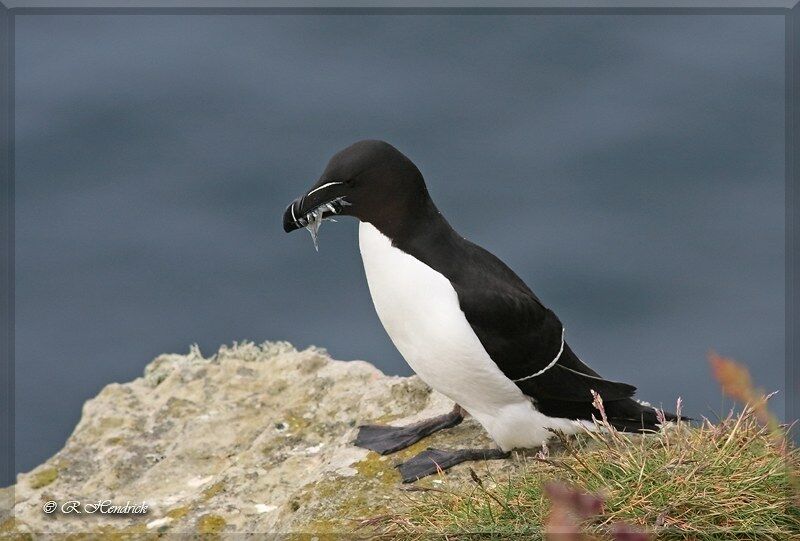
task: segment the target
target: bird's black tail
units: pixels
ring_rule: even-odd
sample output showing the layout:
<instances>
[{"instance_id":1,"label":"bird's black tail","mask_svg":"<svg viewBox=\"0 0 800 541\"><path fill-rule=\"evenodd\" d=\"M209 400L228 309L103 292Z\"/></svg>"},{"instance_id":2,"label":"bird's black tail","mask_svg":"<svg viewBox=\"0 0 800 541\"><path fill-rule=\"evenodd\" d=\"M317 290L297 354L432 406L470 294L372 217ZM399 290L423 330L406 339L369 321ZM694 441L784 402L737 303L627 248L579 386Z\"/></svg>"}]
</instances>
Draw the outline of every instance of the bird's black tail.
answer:
<instances>
[{"instance_id":1,"label":"bird's black tail","mask_svg":"<svg viewBox=\"0 0 800 541\"><path fill-rule=\"evenodd\" d=\"M609 424L621 432L641 432L657 430L662 423L659 419L659 413L652 407L642 404L631 398L621 398L610 400L604 400L603 407ZM601 415L591 402L587 401L579 402L551 400L540 400L536 402L537 409L545 415L564 418L590 420L594 417L599 419ZM663 420L673 422L678 420L678 415L668 412L663 412ZM681 415L681 420L692 421L693 419Z\"/></svg>"},{"instance_id":2,"label":"bird's black tail","mask_svg":"<svg viewBox=\"0 0 800 541\"><path fill-rule=\"evenodd\" d=\"M659 420L659 415L655 409L651 407L640 403L632 399L624 399L605 402L604 407L608 421L615 429L625 432L636 432L653 431L657 430L663 421L667 421L674 422L678 420L678 415L664 411L663 418ZM681 416L681 420L692 420L689 418Z\"/></svg>"}]
</instances>

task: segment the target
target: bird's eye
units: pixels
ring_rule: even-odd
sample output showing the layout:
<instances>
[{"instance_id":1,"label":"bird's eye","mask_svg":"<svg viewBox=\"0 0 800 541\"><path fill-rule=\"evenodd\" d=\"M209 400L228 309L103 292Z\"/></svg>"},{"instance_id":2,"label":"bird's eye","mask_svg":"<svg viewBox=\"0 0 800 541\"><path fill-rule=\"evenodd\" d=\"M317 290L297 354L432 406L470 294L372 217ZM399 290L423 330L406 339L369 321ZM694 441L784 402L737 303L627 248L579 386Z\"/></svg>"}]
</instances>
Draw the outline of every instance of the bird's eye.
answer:
<instances>
[{"instance_id":1,"label":"bird's eye","mask_svg":"<svg viewBox=\"0 0 800 541\"><path fill-rule=\"evenodd\" d=\"M350 186L351 186L355 183L355 179L351 177L344 181L345 185Z\"/></svg>"}]
</instances>

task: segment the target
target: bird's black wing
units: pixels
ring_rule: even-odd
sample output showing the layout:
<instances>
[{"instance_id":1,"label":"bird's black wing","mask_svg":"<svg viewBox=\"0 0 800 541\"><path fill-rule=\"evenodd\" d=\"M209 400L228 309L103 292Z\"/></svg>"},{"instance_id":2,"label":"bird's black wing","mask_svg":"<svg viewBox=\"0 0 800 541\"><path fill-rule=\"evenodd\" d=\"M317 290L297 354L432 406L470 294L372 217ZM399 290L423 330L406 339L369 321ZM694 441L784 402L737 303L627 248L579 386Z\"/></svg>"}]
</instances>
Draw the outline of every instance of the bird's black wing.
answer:
<instances>
[{"instance_id":1,"label":"bird's black wing","mask_svg":"<svg viewBox=\"0 0 800 541\"><path fill-rule=\"evenodd\" d=\"M635 387L627 384L605 380L578 359L566 343L557 364L535 377L523 379L547 367L558 353L562 342L562 324L553 312L546 307L517 275L498 258L486 250L458 235L443 221L434 223L427 232L395 243L404 251L422 261L448 278L456 291L461 309L485 349L501 371L527 395L537 400L557 401L562 406L565 402L588 403L587 412L591 410L591 390L595 390L607 401L629 398L635 393Z\"/></svg>"},{"instance_id":2,"label":"bird's black wing","mask_svg":"<svg viewBox=\"0 0 800 541\"><path fill-rule=\"evenodd\" d=\"M539 302L535 297L523 291L504 291L499 289L457 290L460 304L468 321L491 358L508 378L513 380L525 394L536 399L589 402L593 399L589 390L595 390L607 401L631 397L635 392L635 387L627 384L605 380L581 361L565 343L558 361L547 369L561 349L563 326L555 314ZM539 375L531 376L543 370Z\"/></svg>"},{"instance_id":3,"label":"bird's black wing","mask_svg":"<svg viewBox=\"0 0 800 541\"><path fill-rule=\"evenodd\" d=\"M491 358L508 378L513 380L525 394L539 400L592 402L590 390L595 390L607 401L628 398L635 394L636 387L623 383L605 380L581 361L565 342L558 362L545 370L561 350L564 328L558 317L544 305L520 278L496 256L476 245L462 240L460 244L463 259L460 272L450 271L450 276L466 318ZM540 375L529 377L543 370Z\"/></svg>"}]
</instances>

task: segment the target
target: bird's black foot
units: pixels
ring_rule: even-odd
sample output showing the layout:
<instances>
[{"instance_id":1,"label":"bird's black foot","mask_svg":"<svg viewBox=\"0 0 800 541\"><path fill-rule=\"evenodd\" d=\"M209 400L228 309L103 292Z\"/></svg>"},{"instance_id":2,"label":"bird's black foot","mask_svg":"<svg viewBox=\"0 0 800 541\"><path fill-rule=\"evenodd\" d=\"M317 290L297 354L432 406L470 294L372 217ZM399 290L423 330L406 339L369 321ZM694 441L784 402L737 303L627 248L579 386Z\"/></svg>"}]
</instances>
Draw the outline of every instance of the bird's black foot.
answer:
<instances>
[{"instance_id":1,"label":"bird's black foot","mask_svg":"<svg viewBox=\"0 0 800 541\"><path fill-rule=\"evenodd\" d=\"M444 450L429 448L428 449L397 466L401 475L403 483L410 483L429 475L446 470L460 463L467 461L501 459L508 458L511 454L498 449L474 449Z\"/></svg>"},{"instance_id":2,"label":"bird's black foot","mask_svg":"<svg viewBox=\"0 0 800 541\"><path fill-rule=\"evenodd\" d=\"M407 426L400 427L377 425L364 425L359 427L359 432L353 443L357 446L372 450L383 455L395 452L408 447L425 437L430 435L439 430L448 428L458 425L464 419L464 413L460 406L456 405L451 412Z\"/></svg>"}]
</instances>

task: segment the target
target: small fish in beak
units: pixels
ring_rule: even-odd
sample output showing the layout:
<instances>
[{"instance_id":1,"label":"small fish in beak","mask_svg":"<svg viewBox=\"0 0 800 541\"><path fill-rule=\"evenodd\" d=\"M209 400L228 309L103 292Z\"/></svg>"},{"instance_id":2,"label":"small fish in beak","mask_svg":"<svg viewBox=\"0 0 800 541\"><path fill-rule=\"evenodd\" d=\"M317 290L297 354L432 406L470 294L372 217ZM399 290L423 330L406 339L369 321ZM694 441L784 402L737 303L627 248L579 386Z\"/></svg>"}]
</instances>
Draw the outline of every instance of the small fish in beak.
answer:
<instances>
[{"instance_id":1,"label":"small fish in beak","mask_svg":"<svg viewBox=\"0 0 800 541\"><path fill-rule=\"evenodd\" d=\"M315 249L318 253L319 250L318 243L318 232L321 225L323 221L323 212L321 209L317 209L311 212L311 219L305 227L311 236Z\"/></svg>"},{"instance_id":2,"label":"small fish in beak","mask_svg":"<svg viewBox=\"0 0 800 541\"><path fill-rule=\"evenodd\" d=\"M332 216L341 212L342 208L350 204L342 197L338 197L328 202L323 203L300 217L296 217L294 209L297 202L290 204L286 211L284 218L284 229L287 231L303 227L308 230L314 244L315 249L319 252L319 230L323 221L330 220L336 222Z\"/></svg>"}]
</instances>

